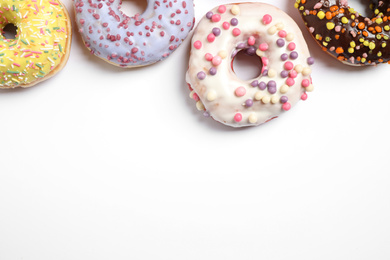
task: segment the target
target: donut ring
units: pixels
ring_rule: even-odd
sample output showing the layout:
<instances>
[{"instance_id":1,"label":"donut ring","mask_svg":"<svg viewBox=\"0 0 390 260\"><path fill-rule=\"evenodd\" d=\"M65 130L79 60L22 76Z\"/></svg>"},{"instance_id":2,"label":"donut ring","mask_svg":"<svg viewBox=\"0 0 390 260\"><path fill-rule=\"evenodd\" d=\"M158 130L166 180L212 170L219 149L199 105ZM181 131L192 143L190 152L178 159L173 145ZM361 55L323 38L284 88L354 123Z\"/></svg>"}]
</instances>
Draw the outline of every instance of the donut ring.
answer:
<instances>
[{"instance_id":1,"label":"donut ring","mask_svg":"<svg viewBox=\"0 0 390 260\"><path fill-rule=\"evenodd\" d=\"M292 18L276 7L261 3L243 3L237 4L222 5L207 13L196 28L192 41L192 46L186 80L191 90L190 97L195 100L198 110L204 111L205 116L210 116L217 121L232 127L256 126L275 118L280 114L288 110L301 99L306 100L307 96L306 92L314 90L311 79L311 66L314 62L309 53L307 46L300 30ZM231 64L236 54L241 51L260 56L262 63L262 74L256 78L245 81L237 77L232 68Z\"/></svg>"},{"instance_id":2,"label":"donut ring","mask_svg":"<svg viewBox=\"0 0 390 260\"><path fill-rule=\"evenodd\" d=\"M17 28L17 33L14 39L6 39L1 33L0 38L0 88L30 87L53 76L64 67L69 57L71 42L71 25L67 10L60 1L56 0L25 1L17 0L2 0L0 4L0 27L2 34L4 27L8 24L14 24Z\"/></svg>"},{"instance_id":3,"label":"donut ring","mask_svg":"<svg viewBox=\"0 0 390 260\"><path fill-rule=\"evenodd\" d=\"M389 46L390 28L390 0L385 0L381 1L377 0L372 0L371 9L375 11L373 17L369 18L361 15L348 5L348 0L297 0L295 6L299 11L310 33L323 50L332 56L345 64L355 66L374 65L389 62L390 58Z\"/></svg>"},{"instance_id":4,"label":"donut ring","mask_svg":"<svg viewBox=\"0 0 390 260\"><path fill-rule=\"evenodd\" d=\"M164 59L168 57L183 41L194 26L194 12L192 0L169 1L155 0L148 0L148 6L144 13L129 17L120 10L121 6L121 0L75 0L74 4L76 15L76 22L86 47L96 56L114 65L124 67L136 67L149 65Z\"/></svg>"}]
</instances>

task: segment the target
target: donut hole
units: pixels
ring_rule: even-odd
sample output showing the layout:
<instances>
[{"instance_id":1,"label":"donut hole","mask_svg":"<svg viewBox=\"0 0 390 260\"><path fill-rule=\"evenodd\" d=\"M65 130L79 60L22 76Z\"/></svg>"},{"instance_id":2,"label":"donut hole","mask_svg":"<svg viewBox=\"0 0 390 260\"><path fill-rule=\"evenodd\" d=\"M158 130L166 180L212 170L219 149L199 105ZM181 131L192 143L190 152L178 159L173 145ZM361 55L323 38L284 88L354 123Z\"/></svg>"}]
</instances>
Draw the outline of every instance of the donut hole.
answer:
<instances>
[{"instance_id":1,"label":"donut hole","mask_svg":"<svg viewBox=\"0 0 390 260\"><path fill-rule=\"evenodd\" d=\"M372 17L373 13L374 12L370 9L370 5L369 5L366 0L348 0L348 2L349 6L353 8L354 10L358 12L362 15L366 17Z\"/></svg>"},{"instance_id":2,"label":"donut hole","mask_svg":"<svg viewBox=\"0 0 390 260\"><path fill-rule=\"evenodd\" d=\"M249 80L257 78L261 75L263 65L259 56L255 55L247 54L247 50L242 50L237 53L233 59L232 64L232 68L238 78L242 80Z\"/></svg>"},{"instance_id":3,"label":"donut hole","mask_svg":"<svg viewBox=\"0 0 390 260\"><path fill-rule=\"evenodd\" d=\"M18 27L11 23L8 23L2 30L2 34L5 39L9 39L12 40L16 38Z\"/></svg>"},{"instance_id":4,"label":"donut hole","mask_svg":"<svg viewBox=\"0 0 390 260\"><path fill-rule=\"evenodd\" d=\"M147 0L126 0L121 2L120 9L125 15L132 17L136 15L136 14L140 14L144 13L147 7Z\"/></svg>"}]
</instances>

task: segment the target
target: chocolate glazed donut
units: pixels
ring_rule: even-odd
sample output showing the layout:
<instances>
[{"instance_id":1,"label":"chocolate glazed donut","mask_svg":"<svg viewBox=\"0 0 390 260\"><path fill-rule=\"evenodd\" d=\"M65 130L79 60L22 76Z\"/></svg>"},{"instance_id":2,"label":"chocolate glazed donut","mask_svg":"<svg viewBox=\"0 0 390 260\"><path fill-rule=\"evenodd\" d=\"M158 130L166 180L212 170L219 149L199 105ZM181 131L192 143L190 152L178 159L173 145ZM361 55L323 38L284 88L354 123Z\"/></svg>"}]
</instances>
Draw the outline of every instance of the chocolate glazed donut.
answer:
<instances>
[{"instance_id":1,"label":"chocolate glazed donut","mask_svg":"<svg viewBox=\"0 0 390 260\"><path fill-rule=\"evenodd\" d=\"M322 48L325 51L343 63L354 66L375 65L381 63L390 63L390 44L389 40L390 36L390 0L371 0L370 8L373 10L373 16L370 18L363 16L350 7L347 0L297 0L295 6L299 11L309 31L313 37Z\"/></svg>"}]
</instances>

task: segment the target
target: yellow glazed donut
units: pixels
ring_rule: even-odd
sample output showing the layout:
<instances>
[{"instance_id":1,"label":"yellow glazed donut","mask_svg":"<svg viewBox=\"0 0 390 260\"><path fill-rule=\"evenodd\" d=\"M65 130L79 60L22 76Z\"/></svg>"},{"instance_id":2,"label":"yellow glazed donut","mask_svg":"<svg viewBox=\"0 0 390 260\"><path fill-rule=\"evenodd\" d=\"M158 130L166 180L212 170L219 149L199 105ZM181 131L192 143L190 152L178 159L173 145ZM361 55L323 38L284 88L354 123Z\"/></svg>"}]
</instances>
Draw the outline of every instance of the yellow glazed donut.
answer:
<instances>
[{"instance_id":1,"label":"yellow glazed donut","mask_svg":"<svg viewBox=\"0 0 390 260\"><path fill-rule=\"evenodd\" d=\"M2 33L4 28L8 24L14 24L17 28L17 33L15 39L7 39L2 35L0 35L0 88L29 87L49 78L59 71L63 68L69 56L71 41L71 26L69 17L66 8L57 0L33 0L29 1L15 0L0 0L0 26Z\"/></svg>"}]
</instances>

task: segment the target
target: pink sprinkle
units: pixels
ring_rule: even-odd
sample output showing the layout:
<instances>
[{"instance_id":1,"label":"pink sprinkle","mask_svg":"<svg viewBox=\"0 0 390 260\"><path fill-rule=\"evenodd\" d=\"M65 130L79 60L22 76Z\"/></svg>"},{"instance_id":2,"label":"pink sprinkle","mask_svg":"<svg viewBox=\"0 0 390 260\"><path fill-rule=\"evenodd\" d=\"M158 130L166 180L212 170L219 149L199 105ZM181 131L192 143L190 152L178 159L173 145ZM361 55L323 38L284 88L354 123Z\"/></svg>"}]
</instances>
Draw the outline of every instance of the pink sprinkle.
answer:
<instances>
[{"instance_id":1,"label":"pink sprinkle","mask_svg":"<svg viewBox=\"0 0 390 260\"><path fill-rule=\"evenodd\" d=\"M212 19L211 17L212 22L219 22L221 20L221 16L219 14L216 14L212 15Z\"/></svg>"},{"instance_id":2,"label":"pink sprinkle","mask_svg":"<svg viewBox=\"0 0 390 260\"><path fill-rule=\"evenodd\" d=\"M282 30L280 30L278 34L280 36L278 37L285 38L287 35L286 31Z\"/></svg>"},{"instance_id":3,"label":"pink sprinkle","mask_svg":"<svg viewBox=\"0 0 390 260\"><path fill-rule=\"evenodd\" d=\"M225 5L221 5L220 7L219 5L218 12L222 14L226 12L226 6Z\"/></svg>"},{"instance_id":4,"label":"pink sprinkle","mask_svg":"<svg viewBox=\"0 0 390 260\"><path fill-rule=\"evenodd\" d=\"M237 97L241 97L245 95L246 93L246 89L243 87L241 86L237 88L236 87L235 94Z\"/></svg>"},{"instance_id":5,"label":"pink sprinkle","mask_svg":"<svg viewBox=\"0 0 390 260\"><path fill-rule=\"evenodd\" d=\"M132 53L134 53L138 52L138 48L134 48L136 47L132 48Z\"/></svg>"},{"instance_id":6,"label":"pink sprinkle","mask_svg":"<svg viewBox=\"0 0 390 260\"><path fill-rule=\"evenodd\" d=\"M213 57L212 62L213 65L216 66L220 65L222 61L222 58L221 57L217 55L218 56Z\"/></svg>"},{"instance_id":7,"label":"pink sprinkle","mask_svg":"<svg viewBox=\"0 0 390 260\"><path fill-rule=\"evenodd\" d=\"M230 23L226 22L225 21L222 25L222 27L226 30L228 30L230 27Z\"/></svg>"},{"instance_id":8,"label":"pink sprinkle","mask_svg":"<svg viewBox=\"0 0 390 260\"><path fill-rule=\"evenodd\" d=\"M255 37L251 36L248 38L248 45L252 46L253 45L255 44Z\"/></svg>"},{"instance_id":9,"label":"pink sprinkle","mask_svg":"<svg viewBox=\"0 0 390 260\"><path fill-rule=\"evenodd\" d=\"M292 78L296 78L298 74L296 70L292 70L289 72L289 76Z\"/></svg>"},{"instance_id":10,"label":"pink sprinkle","mask_svg":"<svg viewBox=\"0 0 390 260\"><path fill-rule=\"evenodd\" d=\"M272 16L268 14L267 14L265 15L264 15L262 20L264 25L267 25L271 23L272 21Z\"/></svg>"},{"instance_id":11,"label":"pink sprinkle","mask_svg":"<svg viewBox=\"0 0 390 260\"><path fill-rule=\"evenodd\" d=\"M20 67L20 64L16 63L13 63L13 65L16 65L14 66Z\"/></svg>"},{"instance_id":12,"label":"pink sprinkle","mask_svg":"<svg viewBox=\"0 0 390 260\"><path fill-rule=\"evenodd\" d=\"M205 59L208 61L212 61L213 57L213 55L209 53L206 53L205 55Z\"/></svg>"},{"instance_id":13,"label":"pink sprinkle","mask_svg":"<svg viewBox=\"0 0 390 260\"><path fill-rule=\"evenodd\" d=\"M292 86L296 83L295 82L293 78L289 78L286 80L286 84L291 87Z\"/></svg>"},{"instance_id":14,"label":"pink sprinkle","mask_svg":"<svg viewBox=\"0 0 390 260\"><path fill-rule=\"evenodd\" d=\"M268 46L269 47L267 43L263 43L259 45L259 49L262 51L264 51L268 50Z\"/></svg>"},{"instance_id":15,"label":"pink sprinkle","mask_svg":"<svg viewBox=\"0 0 390 260\"><path fill-rule=\"evenodd\" d=\"M309 86L310 84L310 80L306 79L303 79L302 82L302 87L306 87L305 88Z\"/></svg>"},{"instance_id":16,"label":"pink sprinkle","mask_svg":"<svg viewBox=\"0 0 390 260\"><path fill-rule=\"evenodd\" d=\"M241 30L237 28L234 28L233 31L233 36L237 37L238 36L241 34Z\"/></svg>"},{"instance_id":17,"label":"pink sprinkle","mask_svg":"<svg viewBox=\"0 0 390 260\"><path fill-rule=\"evenodd\" d=\"M284 103L282 106L283 110L287 111L291 109L291 104L288 102Z\"/></svg>"},{"instance_id":18,"label":"pink sprinkle","mask_svg":"<svg viewBox=\"0 0 390 260\"><path fill-rule=\"evenodd\" d=\"M210 33L207 37L208 42L211 42L209 43L214 42L215 38L215 35L212 33Z\"/></svg>"},{"instance_id":19,"label":"pink sprinkle","mask_svg":"<svg viewBox=\"0 0 390 260\"><path fill-rule=\"evenodd\" d=\"M284 64L284 68L287 70L292 70L294 68L294 64L292 62L288 61Z\"/></svg>"},{"instance_id":20,"label":"pink sprinkle","mask_svg":"<svg viewBox=\"0 0 390 260\"><path fill-rule=\"evenodd\" d=\"M196 41L194 42L194 46L196 49L200 49L202 46L202 45L201 41Z\"/></svg>"},{"instance_id":21,"label":"pink sprinkle","mask_svg":"<svg viewBox=\"0 0 390 260\"><path fill-rule=\"evenodd\" d=\"M269 61L270 60L266 57L262 57L262 62L264 66L264 67L268 65Z\"/></svg>"},{"instance_id":22,"label":"pink sprinkle","mask_svg":"<svg viewBox=\"0 0 390 260\"><path fill-rule=\"evenodd\" d=\"M236 113L234 117L234 121L237 122L243 121L242 120L242 114L240 113Z\"/></svg>"},{"instance_id":23,"label":"pink sprinkle","mask_svg":"<svg viewBox=\"0 0 390 260\"><path fill-rule=\"evenodd\" d=\"M301 99L305 101L306 99L307 101L308 95L305 93L304 93L301 95Z\"/></svg>"},{"instance_id":24,"label":"pink sprinkle","mask_svg":"<svg viewBox=\"0 0 390 260\"><path fill-rule=\"evenodd\" d=\"M199 101L200 100L199 96L195 93L193 94L193 98L195 101Z\"/></svg>"},{"instance_id":25,"label":"pink sprinkle","mask_svg":"<svg viewBox=\"0 0 390 260\"><path fill-rule=\"evenodd\" d=\"M296 48L296 44L292 42L288 44L288 48L291 52L292 51Z\"/></svg>"},{"instance_id":26,"label":"pink sprinkle","mask_svg":"<svg viewBox=\"0 0 390 260\"><path fill-rule=\"evenodd\" d=\"M58 5L58 3L51 1L48 2L53 5Z\"/></svg>"}]
</instances>

